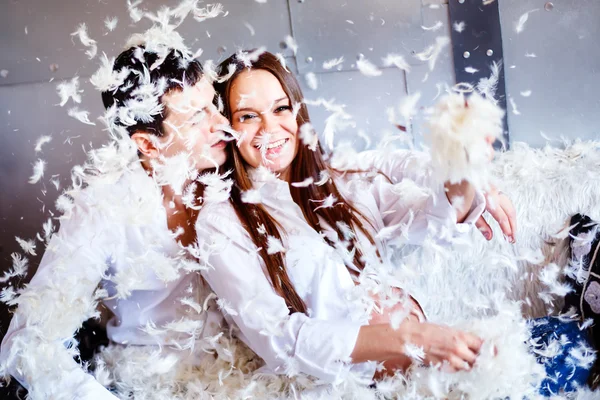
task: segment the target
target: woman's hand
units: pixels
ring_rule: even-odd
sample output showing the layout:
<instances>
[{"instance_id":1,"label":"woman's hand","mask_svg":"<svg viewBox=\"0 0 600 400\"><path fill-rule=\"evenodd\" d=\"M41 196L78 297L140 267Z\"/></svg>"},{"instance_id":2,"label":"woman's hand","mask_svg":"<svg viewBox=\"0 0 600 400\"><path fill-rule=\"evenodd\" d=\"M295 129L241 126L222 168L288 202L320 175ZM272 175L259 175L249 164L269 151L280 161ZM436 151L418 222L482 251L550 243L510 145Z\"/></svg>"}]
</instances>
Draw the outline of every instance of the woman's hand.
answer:
<instances>
[{"instance_id":1,"label":"woman's hand","mask_svg":"<svg viewBox=\"0 0 600 400\"><path fill-rule=\"evenodd\" d=\"M514 243L517 225L516 218L516 213L513 205L510 199L504 193L500 192L493 186L485 195L487 204L486 209L490 214L498 223L503 233L510 243ZM493 231L489 225L482 216L474 223L487 240L491 240L493 236Z\"/></svg>"},{"instance_id":2,"label":"woman's hand","mask_svg":"<svg viewBox=\"0 0 600 400\"><path fill-rule=\"evenodd\" d=\"M470 370L476 361L478 355L483 342L478 336L442 325L427 323L421 323L406 321L413 326L407 328L407 332L406 343L422 348L424 353L423 364L433 366L447 366L451 371Z\"/></svg>"}]
</instances>

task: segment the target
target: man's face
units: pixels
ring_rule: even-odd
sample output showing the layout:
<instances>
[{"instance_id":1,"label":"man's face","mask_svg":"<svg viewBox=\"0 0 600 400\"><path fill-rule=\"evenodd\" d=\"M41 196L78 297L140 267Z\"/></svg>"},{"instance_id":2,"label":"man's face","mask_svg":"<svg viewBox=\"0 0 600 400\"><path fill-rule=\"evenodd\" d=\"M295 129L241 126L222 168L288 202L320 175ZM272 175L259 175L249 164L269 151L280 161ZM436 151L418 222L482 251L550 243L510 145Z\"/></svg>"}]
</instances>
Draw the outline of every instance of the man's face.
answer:
<instances>
[{"instance_id":1,"label":"man's face","mask_svg":"<svg viewBox=\"0 0 600 400\"><path fill-rule=\"evenodd\" d=\"M222 128L228 125L227 119L221 115L213 103L215 92L212 85L204 78L203 78L193 86L189 86L180 91L173 91L163 96L162 99L167 115L163 122L164 135L158 139L160 155L167 158L183 154L187 154L195 169L202 170L222 165L226 159L224 135Z\"/></svg>"}]
</instances>

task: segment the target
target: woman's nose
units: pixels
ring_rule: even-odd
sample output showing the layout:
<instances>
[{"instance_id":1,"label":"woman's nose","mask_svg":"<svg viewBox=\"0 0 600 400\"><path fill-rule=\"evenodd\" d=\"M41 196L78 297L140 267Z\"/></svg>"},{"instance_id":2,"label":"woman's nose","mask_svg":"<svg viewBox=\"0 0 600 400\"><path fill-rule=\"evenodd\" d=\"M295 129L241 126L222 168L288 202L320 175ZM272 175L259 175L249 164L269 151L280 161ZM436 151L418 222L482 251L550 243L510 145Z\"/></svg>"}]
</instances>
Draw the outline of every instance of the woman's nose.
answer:
<instances>
[{"instance_id":1,"label":"woman's nose","mask_svg":"<svg viewBox=\"0 0 600 400\"><path fill-rule=\"evenodd\" d=\"M271 116L266 113L262 115L262 130L266 132L272 132L276 131L276 123L275 119Z\"/></svg>"}]
</instances>

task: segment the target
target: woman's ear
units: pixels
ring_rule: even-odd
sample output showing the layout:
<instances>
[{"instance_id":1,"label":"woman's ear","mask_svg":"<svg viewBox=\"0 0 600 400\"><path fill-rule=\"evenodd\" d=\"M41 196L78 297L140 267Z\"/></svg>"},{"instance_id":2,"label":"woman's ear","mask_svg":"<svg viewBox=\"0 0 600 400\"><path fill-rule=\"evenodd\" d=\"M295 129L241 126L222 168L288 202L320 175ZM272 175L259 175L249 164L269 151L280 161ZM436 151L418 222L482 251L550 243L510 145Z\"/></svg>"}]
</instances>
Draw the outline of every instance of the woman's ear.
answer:
<instances>
[{"instance_id":1,"label":"woman's ear","mask_svg":"<svg viewBox=\"0 0 600 400\"><path fill-rule=\"evenodd\" d=\"M137 146L140 153L150 159L158 158L160 153L158 147L158 141L156 135L149 133L141 132L137 132L130 136Z\"/></svg>"}]
</instances>

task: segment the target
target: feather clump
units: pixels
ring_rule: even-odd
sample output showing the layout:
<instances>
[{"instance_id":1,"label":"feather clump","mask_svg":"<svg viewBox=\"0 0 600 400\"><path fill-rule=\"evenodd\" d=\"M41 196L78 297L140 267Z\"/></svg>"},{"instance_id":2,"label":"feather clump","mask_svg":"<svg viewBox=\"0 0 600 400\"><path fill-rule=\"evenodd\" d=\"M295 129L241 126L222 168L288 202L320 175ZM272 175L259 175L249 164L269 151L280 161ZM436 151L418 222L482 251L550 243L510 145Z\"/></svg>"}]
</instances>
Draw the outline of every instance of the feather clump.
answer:
<instances>
[{"instance_id":1,"label":"feather clump","mask_svg":"<svg viewBox=\"0 0 600 400\"><path fill-rule=\"evenodd\" d=\"M491 148L489 144L490 138L494 140L502 137L502 119L504 115L504 111L492 102L485 99L477 93L473 93L468 97L461 93L450 93L439 101L432 111L428 119L428 125L429 131L426 137L431 151L433 173L436 181L440 183L447 182L458 183L464 180L471 182L476 188L483 189L487 188L490 180L490 168Z\"/></svg>"}]
</instances>

